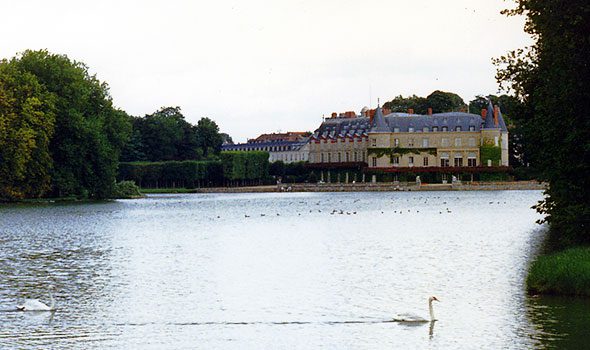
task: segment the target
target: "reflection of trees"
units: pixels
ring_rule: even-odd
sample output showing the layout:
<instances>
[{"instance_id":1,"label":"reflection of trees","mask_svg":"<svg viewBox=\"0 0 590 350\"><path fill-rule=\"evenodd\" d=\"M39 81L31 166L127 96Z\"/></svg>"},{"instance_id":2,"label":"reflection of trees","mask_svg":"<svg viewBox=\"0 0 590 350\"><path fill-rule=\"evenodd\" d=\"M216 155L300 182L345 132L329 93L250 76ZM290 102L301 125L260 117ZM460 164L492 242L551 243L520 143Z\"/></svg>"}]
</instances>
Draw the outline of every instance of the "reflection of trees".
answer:
<instances>
[{"instance_id":1,"label":"reflection of trees","mask_svg":"<svg viewBox=\"0 0 590 350\"><path fill-rule=\"evenodd\" d=\"M531 335L533 339L539 342L540 347L547 348L581 349L586 347L588 335L588 331L590 328L590 299L578 298L554 297L544 296L539 298L528 298L527 304L527 315L534 327L535 333Z\"/></svg>"}]
</instances>

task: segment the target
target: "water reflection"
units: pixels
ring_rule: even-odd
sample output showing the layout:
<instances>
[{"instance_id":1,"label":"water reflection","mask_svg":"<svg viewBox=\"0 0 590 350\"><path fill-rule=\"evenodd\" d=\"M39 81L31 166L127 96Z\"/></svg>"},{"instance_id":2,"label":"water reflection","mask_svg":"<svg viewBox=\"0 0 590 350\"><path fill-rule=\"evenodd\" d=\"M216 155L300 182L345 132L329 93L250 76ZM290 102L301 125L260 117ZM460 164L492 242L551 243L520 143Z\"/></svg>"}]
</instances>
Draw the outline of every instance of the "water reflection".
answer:
<instances>
[{"instance_id":1,"label":"water reflection","mask_svg":"<svg viewBox=\"0 0 590 350\"><path fill-rule=\"evenodd\" d=\"M586 298L556 297L554 296L542 296L538 297L527 298L527 302L529 311L527 314L535 328L533 337L538 343L539 347L551 349L579 349L586 348L588 343L588 336L590 328L590 300Z\"/></svg>"}]
</instances>

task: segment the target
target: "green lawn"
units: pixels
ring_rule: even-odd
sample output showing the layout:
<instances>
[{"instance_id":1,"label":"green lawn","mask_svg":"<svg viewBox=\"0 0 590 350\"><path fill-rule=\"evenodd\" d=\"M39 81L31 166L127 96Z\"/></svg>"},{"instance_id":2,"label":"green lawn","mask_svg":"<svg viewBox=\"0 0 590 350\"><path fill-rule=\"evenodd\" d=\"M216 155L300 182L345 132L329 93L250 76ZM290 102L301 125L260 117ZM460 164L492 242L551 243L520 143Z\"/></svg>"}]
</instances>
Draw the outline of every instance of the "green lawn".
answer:
<instances>
[{"instance_id":1,"label":"green lawn","mask_svg":"<svg viewBox=\"0 0 590 350\"><path fill-rule=\"evenodd\" d=\"M532 293L586 296L590 296L590 247L569 248L570 249L547 255L541 255L533 262L527 278L527 289Z\"/></svg>"}]
</instances>

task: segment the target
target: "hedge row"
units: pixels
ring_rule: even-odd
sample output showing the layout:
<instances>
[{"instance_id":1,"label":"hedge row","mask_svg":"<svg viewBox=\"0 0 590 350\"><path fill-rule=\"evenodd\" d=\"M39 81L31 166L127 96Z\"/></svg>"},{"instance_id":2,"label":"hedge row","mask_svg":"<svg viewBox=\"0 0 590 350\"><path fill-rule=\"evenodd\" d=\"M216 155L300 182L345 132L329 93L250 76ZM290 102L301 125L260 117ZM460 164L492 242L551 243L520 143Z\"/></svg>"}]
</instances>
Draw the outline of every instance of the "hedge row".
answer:
<instances>
[{"instance_id":1,"label":"hedge row","mask_svg":"<svg viewBox=\"0 0 590 350\"><path fill-rule=\"evenodd\" d=\"M260 183L268 178L268 152L221 152L221 160L195 161L139 162L123 162L119 164L118 181L133 181L143 188L188 188L251 184Z\"/></svg>"}]
</instances>

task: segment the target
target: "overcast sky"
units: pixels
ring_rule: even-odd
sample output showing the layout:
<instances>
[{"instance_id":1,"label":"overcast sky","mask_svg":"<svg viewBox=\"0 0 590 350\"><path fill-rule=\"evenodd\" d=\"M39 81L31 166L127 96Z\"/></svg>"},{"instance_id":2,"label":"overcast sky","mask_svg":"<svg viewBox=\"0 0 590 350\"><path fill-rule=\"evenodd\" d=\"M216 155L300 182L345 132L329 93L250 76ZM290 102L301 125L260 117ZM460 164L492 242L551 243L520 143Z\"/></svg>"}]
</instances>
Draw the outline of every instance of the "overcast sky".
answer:
<instances>
[{"instance_id":1,"label":"overcast sky","mask_svg":"<svg viewBox=\"0 0 590 350\"><path fill-rule=\"evenodd\" d=\"M188 121L194 123L203 116L212 118L238 142L266 132L315 130L321 122L322 115L350 110L359 111L364 106L376 107L378 96L382 102L401 94L425 96L436 89L458 93L466 102L479 94L498 93L492 58L531 43L523 31L523 19L500 15L500 9L513 6L512 1L492 0L384 0L247 1L115 0L88 1L44 0L0 0L1 21L0 58L9 58L26 49L46 49L86 63L99 79L109 84L115 105L133 115L140 116L151 113L163 106L180 106Z\"/></svg>"}]
</instances>

